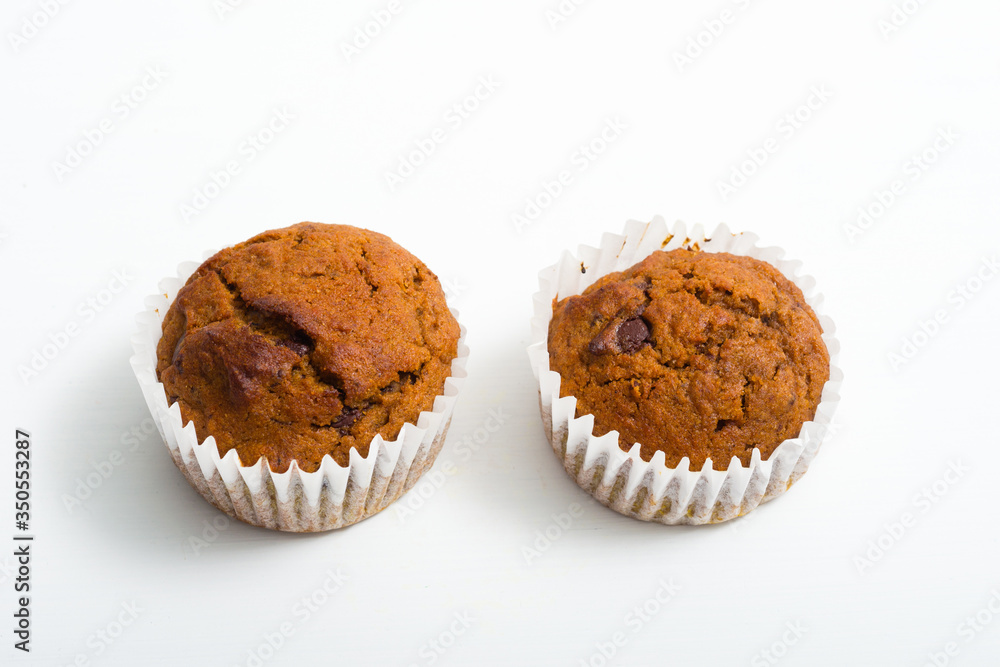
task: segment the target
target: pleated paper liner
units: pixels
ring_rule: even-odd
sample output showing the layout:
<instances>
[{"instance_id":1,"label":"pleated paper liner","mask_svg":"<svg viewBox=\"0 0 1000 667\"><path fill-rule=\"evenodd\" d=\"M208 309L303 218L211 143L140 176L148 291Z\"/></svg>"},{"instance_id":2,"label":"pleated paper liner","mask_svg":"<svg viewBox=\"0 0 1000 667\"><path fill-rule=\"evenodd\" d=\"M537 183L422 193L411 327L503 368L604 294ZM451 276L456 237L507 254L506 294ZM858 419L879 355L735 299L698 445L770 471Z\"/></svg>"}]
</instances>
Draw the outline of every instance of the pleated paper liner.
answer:
<instances>
[{"instance_id":1,"label":"pleated paper liner","mask_svg":"<svg viewBox=\"0 0 1000 667\"><path fill-rule=\"evenodd\" d=\"M253 525L287 532L317 532L348 526L381 511L409 490L432 464L443 446L458 393L465 376L469 350L465 344L466 330L462 326L458 349L442 394L436 397L431 411L421 412L415 424L406 422L396 439L387 441L377 434L364 458L352 448L348 466L340 466L327 454L316 472L303 472L294 461L286 472L274 473L263 459L250 466L242 465L235 449L221 457L213 436L199 443L193 422L183 424L178 404L168 406L164 387L156 378L156 348L162 333L162 321L177 293L201 263L187 262L178 267L178 277L161 280L160 293L146 298L146 310L137 315L138 330L132 337L134 354L130 360L148 407L177 467L201 496L230 516Z\"/></svg>"},{"instance_id":2,"label":"pleated paper liner","mask_svg":"<svg viewBox=\"0 0 1000 667\"><path fill-rule=\"evenodd\" d=\"M799 272L800 262L783 259L785 252L778 247L758 247L756 236L748 233L734 234L722 223L707 237L699 224L690 229L681 221L670 229L661 216L649 223L627 222L624 235L604 234L600 247L580 246L577 256L565 251L560 261L539 273L540 290L535 295L529 358L538 384L540 405L545 433L557 457L577 484L601 503L626 516L657 523L698 525L723 522L743 515L784 492L805 473L829 431L844 374L837 365L840 348L833 321L822 313L822 295L816 291L814 279ZM749 256L772 264L803 291L806 301L818 315L830 357L830 376L813 420L804 424L797 438L783 441L765 461L756 447L747 467L734 457L726 470L714 470L710 459L698 470L690 470L687 456L675 467L666 466L663 452L657 452L649 462L642 460L638 443L627 452L619 448L617 431L598 437L593 434L593 415L576 416L576 398L560 396L560 375L549 368L547 333L554 299L579 294L603 275L629 268L657 250L669 250L681 247Z\"/></svg>"}]
</instances>

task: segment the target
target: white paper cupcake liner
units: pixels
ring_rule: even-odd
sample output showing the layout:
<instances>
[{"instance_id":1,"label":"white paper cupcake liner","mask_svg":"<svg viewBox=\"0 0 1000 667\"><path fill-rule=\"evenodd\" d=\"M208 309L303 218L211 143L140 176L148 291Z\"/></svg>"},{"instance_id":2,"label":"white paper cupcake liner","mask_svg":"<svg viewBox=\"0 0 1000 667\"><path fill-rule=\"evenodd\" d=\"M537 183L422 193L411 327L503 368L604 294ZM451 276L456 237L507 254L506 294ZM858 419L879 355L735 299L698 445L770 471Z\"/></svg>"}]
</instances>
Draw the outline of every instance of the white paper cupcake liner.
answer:
<instances>
[{"instance_id":1,"label":"white paper cupcake liner","mask_svg":"<svg viewBox=\"0 0 1000 667\"><path fill-rule=\"evenodd\" d=\"M671 231L661 216L648 223L628 221L623 235L604 234L600 248L581 246L575 256L566 251L559 262L539 273L540 291L535 294L529 357L538 385L544 429L554 452L576 483L601 503L626 516L659 523L697 525L722 522L741 516L785 492L807 469L829 431L844 374L837 365L840 348L833 321L821 313L822 297L815 289L815 280L799 273L800 262L784 260L781 247L757 247L757 237L748 233L734 234L722 223L707 237L699 224L689 231L683 222L677 222ZM819 317L830 358L830 374L813 421L805 422L797 438L784 441L763 461L759 449L753 450L749 467L733 458L727 470L714 470L709 459L700 470L690 470L687 456L674 468L666 467L664 452L657 452L649 462L642 460L638 443L627 452L619 447L617 430L600 437L593 434L594 415L576 416L576 397L560 397L561 376L549 368L547 335L554 299L579 294L602 276L631 267L655 251L686 247L749 256L772 264L803 291L806 300Z\"/></svg>"},{"instance_id":2,"label":"white paper cupcake liner","mask_svg":"<svg viewBox=\"0 0 1000 667\"><path fill-rule=\"evenodd\" d=\"M465 377L469 351L465 343L466 329L462 326L457 354L441 395L436 396L432 410L421 412L415 424L406 422L395 440L387 441L377 434L364 458L353 448L346 468L325 455L317 472L304 472L294 460L286 472L275 473L261 460L250 466L241 465L235 448L221 458L213 436L199 443L193 422L183 424L178 404L168 406L165 390L156 375L156 348L162 333L162 321L177 293L201 263L187 262L179 265L177 278L165 278L160 284L160 293L146 298L146 310L137 315L138 331L132 337L134 354L130 360L149 409L177 467L197 491L216 507L232 517L253 525L288 532L319 532L351 525L381 511L411 488L435 460L444 443L460 386Z\"/></svg>"}]
</instances>

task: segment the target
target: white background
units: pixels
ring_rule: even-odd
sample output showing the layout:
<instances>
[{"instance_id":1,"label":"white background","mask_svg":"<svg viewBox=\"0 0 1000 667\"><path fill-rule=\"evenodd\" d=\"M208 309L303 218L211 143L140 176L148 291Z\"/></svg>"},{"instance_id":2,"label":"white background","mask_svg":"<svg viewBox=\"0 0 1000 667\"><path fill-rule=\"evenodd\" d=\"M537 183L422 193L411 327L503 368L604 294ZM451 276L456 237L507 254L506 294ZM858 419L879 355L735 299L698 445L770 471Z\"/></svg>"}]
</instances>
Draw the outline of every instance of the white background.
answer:
<instances>
[{"instance_id":1,"label":"white background","mask_svg":"<svg viewBox=\"0 0 1000 667\"><path fill-rule=\"evenodd\" d=\"M388 2L246 2L221 15L212 2L65 2L47 19L41 1L9 0L0 11L0 233L4 294L0 490L0 544L12 544L14 428L33 435L32 654L12 648L12 546L0 547L0 664L247 665L283 623L292 631L266 665L507 665L605 664L598 647L623 636L611 665L766 665L772 649L783 665L923 665L934 653L939 664L995 665L1000 647L1000 570L997 397L1000 280L975 282L1000 249L997 151L1000 71L999 7L984 0L908 3L897 30L879 29L894 13L890 0L582 3L566 20L551 25L552 2L404 2L387 26L349 59L343 49ZM158 435L131 441L149 415L128 363L135 313L178 264L262 231L306 220L347 223L386 232L449 282L473 349L467 381L442 458L458 468L410 517L392 508L347 530L312 536L284 535L233 523L216 534L205 528L221 518L176 471ZM567 477L544 441L526 349L536 273L566 250L658 214L712 227L721 220L783 248L817 279L842 344L845 379L837 429L805 476L787 495L733 524L694 529L642 524L597 506ZM384 176L440 126L445 141L395 190ZM522 230L511 219L563 169L572 183ZM728 198L717 187L771 137L777 150ZM187 222L181 209L231 160L241 171ZM573 157L611 119L625 128L583 172ZM524 552L575 502L584 512L530 564ZM295 116L251 161L240 145L267 126L276 108ZM852 240L845 229L897 179L896 201ZM476 92L481 76L499 84L460 125L445 120L450 108ZM305 620L298 600L314 594L337 568L348 580ZM459 444L485 424L491 410L501 410L505 425L470 457ZM938 310L946 319L904 364L890 361ZM650 603L664 580L680 588L667 604ZM55 166L80 146L88 155L67 173ZM935 162L914 176L912 159L927 150ZM456 613L473 619L458 638L449 635ZM106 118L112 130L94 147L85 144ZM941 130L957 136L941 153L931 148ZM628 614L645 603L657 611L638 624ZM804 121L789 134L782 119L798 110ZM126 277L124 289L105 293L117 271ZM441 655L428 643L456 641ZM106 480L94 472L119 460ZM954 291L970 281L971 300Z\"/></svg>"}]
</instances>

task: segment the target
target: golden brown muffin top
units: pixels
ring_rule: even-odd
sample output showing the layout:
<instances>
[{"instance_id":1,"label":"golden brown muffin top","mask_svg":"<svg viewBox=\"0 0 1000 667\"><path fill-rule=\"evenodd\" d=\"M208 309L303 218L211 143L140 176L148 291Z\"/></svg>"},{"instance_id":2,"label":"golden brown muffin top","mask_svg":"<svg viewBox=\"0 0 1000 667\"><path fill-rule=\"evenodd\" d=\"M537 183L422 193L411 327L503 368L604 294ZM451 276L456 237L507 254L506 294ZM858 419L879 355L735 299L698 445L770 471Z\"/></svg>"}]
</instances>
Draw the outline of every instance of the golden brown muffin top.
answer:
<instances>
[{"instance_id":1,"label":"golden brown muffin top","mask_svg":"<svg viewBox=\"0 0 1000 667\"><path fill-rule=\"evenodd\" d=\"M441 393L458 348L459 326L447 307L438 278L421 261L382 234L349 226L304 223L267 232L220 252L205 261L181 289L163 321L163 336L159 343L157 373L170 403L179 402L184 422L193 421L200 441L214 435L222 456L234 447L245 467L266 456L272 470L284 473L294 459L303 471L317 471L325 453L346 466L352 447L365 457L372 437L396 438L404 422L415 422L420 412L432 409L434 397Z\"/></svg>"},{"instance_id":2,"label":"golden brown muffin top","mask_svg":"<svg viewBox=\"0 0 1000 667\"><path fill-rule=\"evenodd\" d=\"M829 358L818 319L799 288L770 264L745 256L680 249L656 252L629 269L604 276L581 294L556 301L548 333L550 368L562 375L561 396L577 397L576 415L594 414L596 436L617 429L621 448L627 451L635 442L641 443L641 457L648 462L657 451L664 451L667 466L676 466L685 455L697 470L711 457L714 469L725 470L734 456L747 466L756 446L765 460L783 440L797 437L803 423L812 419L829 375Z\"/></svg>"}]
</instances>

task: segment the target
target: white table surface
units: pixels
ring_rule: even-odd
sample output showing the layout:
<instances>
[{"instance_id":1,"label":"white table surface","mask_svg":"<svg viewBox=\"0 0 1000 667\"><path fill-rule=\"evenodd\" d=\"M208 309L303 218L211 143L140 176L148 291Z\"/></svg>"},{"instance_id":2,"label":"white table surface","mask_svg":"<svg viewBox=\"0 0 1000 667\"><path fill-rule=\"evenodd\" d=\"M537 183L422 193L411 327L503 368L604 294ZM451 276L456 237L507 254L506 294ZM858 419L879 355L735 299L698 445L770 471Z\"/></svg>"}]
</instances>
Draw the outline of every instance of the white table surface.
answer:
<instances>
[{"instance_id":1,"label":"white table surface","mask_svg":"<svg viewBox=\"0 0 1000 667\"><path fill-rule=\"evenodd\" d=\"M216 2L12 0L1 9L0 256L4 287L0 516L0 664L80 665L995 665L1000 654L1000 570L997 397L1000 279L993 279L999 247L1000 7L986 0L660 3L564 2L539 2ZM390 509L347 530L312 536L284 535L225 521L177 473L158 435L137 439L149 416L128 363L135 312L177 264L263 231L305 220L348 223L387 232L450 283L472 348L468 379L436 471L447 461L456 468L411 517ZM703 529L634 522L593 503L564 473L544 441L526 349L536 273L568 249L657 214L711 227L721 221L787 250L817 279L843 346L844 382L837 431L790 493L737 522ZM32 653L13 649L14 429L33 434ZM581 515L530 564L523 551L573 505ZM563 172L567 185L521 230L511 219ZM385 174L428 139L435 150L392 189ZM463 446L494 410L505 422L477 452ZM750 154L764 162L732 193L719 192ZM373 17L389 19L357 54L345 49ZM237 171L203 203L194 196L232 162ZM23 371L52 340L64 342L35 376ZM605 129L610 140L592 160L578 151ZM921 347L901 365L890 357L915 337ZM850 234L861 206L880 214Z\"/></svg>"}]
</instances>

